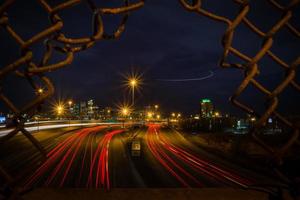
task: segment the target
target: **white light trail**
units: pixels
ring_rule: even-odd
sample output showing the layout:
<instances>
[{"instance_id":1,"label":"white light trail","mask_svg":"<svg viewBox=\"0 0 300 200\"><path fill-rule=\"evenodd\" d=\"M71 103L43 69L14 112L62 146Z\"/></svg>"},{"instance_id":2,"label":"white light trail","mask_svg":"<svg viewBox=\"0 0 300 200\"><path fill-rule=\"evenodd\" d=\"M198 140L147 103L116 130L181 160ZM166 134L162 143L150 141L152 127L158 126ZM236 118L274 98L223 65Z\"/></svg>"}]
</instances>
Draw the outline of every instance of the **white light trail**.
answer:
<instances>
[{"instance_id":1,"label":"white light trail","mask_svg":"<svg viewBox=\"0 0 300 200\"><path fill-rule=\"evenodd\" d=\"M60 128L70 127L81 126L98 125L109 125L122 124L118 122L114 123L97 122L93 123L85 123L67 124L62 124L46 125L36 126L24 128L28 131L31 132L41 130L53 129ZM0 131L0 137L2 137L6 135L14 129L5 129Z\"/></svg>"},{"instance_id":2,"label":"white light trail","mask_svg":"<svg viewBox=\"0 0 300 200\"><path fill-rule=\"evenodd\" d=\"M158 81L171 82L185 82L196 81L200 81L210 78L214 76L214 72L213 71L209 71L209 74L205 76L197 78L181 79L157 79Z\"/></svg>"}]
</instances>

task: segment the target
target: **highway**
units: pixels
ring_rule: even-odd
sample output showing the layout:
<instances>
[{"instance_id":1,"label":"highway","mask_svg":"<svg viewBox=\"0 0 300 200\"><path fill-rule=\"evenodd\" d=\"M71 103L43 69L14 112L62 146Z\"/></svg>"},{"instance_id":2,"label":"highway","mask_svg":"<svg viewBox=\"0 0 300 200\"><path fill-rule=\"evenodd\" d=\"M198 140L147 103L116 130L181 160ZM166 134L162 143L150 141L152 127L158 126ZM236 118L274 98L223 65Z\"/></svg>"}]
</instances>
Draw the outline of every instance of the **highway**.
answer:
<instances>
[{"instance_id":1,"label":"highway","mask_svg":"<svg viewBox=\"0 0 300 200\"><path fill-rule=\"evenodd\" d=\"M124 129L118 125L98 125L86 127L66 127L57 129L43 130L33 133L45 148L47 152L47 157L44 161L43 158L24 136L18 135L0 147L0 153L1 163L10 173L15 175L19 186L28 189L34 187L42 187L103 188L108 190L112 188L175 188L228 187L245 188L255 183L264 177L214 156L206 152L187 140L178 132L169 128L156 124L127 129ZM140 148L132 150L132 144L137 144Z\"/></svg>"}]
</instances>

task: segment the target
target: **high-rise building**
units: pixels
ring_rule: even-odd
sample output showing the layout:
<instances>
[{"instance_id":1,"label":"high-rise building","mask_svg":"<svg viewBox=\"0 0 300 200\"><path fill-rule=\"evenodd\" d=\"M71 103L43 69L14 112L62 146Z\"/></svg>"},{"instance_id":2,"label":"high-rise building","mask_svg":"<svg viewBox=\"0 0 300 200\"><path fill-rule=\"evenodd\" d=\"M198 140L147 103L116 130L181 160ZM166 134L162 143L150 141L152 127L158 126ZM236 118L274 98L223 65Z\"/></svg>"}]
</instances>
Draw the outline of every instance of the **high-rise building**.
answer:
<instances>
[{"instance_id":1,"label":"high-rise building","mask_svg":"<svg viewBox=\"0 0 300 200\"><path fill-rule=\"evenodd\" d=\"M114 114L114 110L110 107L104 107L106 108L99 109L98 114L98 118L104 120L109 120L113 119Z\"/></svg>"},{"instance_id":2,"label":"high-rise building","mask_svg":"<svg viewBox=\"0 0 300 200\"><path fill-rule=\"evenodd\" d=\"M81 101L83 102L80 102L80 114L81 118L86 118L87 116L87 105L85 101Z\"/></svg>"},{"instance_id":3,"label":"high-rise building","mask_svg":"<svg viewBox=\"0 0 300 200\"><path fill-rule=\"evenodd\" d=\"M201 111L200 116L203 118L211 118L213 115L213 104L211 100L209 99L202 99L201 102L200 109L200 113Z\"/></svg>"},{"instance_id":4,"label":"high-rise building","mask_svg":"<svg viewBox=\"0 0 300 200\"><path fill-rule=\"evenodd\" d=\"M105 107L104 110L104 118L107 120L112 118L113 112L112 108L110 107Z\"/></svg>"},{"instance_id":5,"label":"high-rise building","mask_svg":"<svg viewBox=\"0 0 300 200\"><path fill-rule=\"evenodd\" d=\"M87 111L89 116L92 116L94 113L94 101L95 100L91 99L87 101Z\"/></svg>"},{"instance_id":6,"label":"high-rise building","mask_svg":"<svg viewBox=\"0 0 300 200\"><path fill-rule=\"evenodd\" d=\"M79 118L80 116L80 104L76 103L74 103L70 108L70 113L71 117L75 118Z\"/></svg>"}]
</instances>

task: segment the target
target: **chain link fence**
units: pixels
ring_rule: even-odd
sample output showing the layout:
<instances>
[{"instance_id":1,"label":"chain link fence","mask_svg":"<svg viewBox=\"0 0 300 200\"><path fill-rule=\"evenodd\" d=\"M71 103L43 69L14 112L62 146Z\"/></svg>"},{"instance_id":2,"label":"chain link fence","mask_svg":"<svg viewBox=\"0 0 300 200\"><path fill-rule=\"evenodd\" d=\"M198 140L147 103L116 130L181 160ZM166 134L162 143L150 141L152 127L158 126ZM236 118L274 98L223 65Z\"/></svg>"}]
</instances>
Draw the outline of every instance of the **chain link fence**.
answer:
<instances>
[{"instance_id":1,"label":"chain link fence","mask_svg":"<svg viewBox=\"0 0 300 200\"><path fill-rule=\"evenodd\" d=\"M227 28L222 37L223 54L220 60L220 66L226 68L236 68L244 72L244 77L238 88L234 92L230 99L233 104L247 113L258 118L253 129L250 132L254 140L266 150L275 163L279 166L288 150L294 145L299 145L299 126L278 112L277 109L280 104L279 96L288 86L292 86L296 91L300 91L300 86L296 81L297 68L300 63L300 56L290 63L286 63L280 55L276 55L271 49L274 42L274 37L281 29L288 29L289 32L299 39L300 32L291 21L295 12L294 9L300 4L300 0L291 0L290 3L284 6L275 0L265 0L277 10L280 18L267 33L261 30L246 16L253 11L249 2L245 0L233 0L240 8L236 16L232 19L210 12L208 8L203 8L201 0L179 0L183 7L190 12L194 12L217 22L225 24ZM120 37L125 28L126 22L130 12L141 8L144 4L144 0L131 3L127 0L124 0L124 6L111 8L99 8L93 0L66 0L56 5L52 5L46 0L36 0L35 2L40 5L47 14L49 18L50 25L45 29L26 40L19 35L14 29L14 25L10 23L9 8L14 5L15 0L6 0L0 6L0 26L18 45L20 50L18 59L5 66L1 67L0 74L1 86L6 83L2 80L7 76L12 75L19 77L28 81L35 93L35 98L19 109L2 88L0 92L0 99L13 113L13 122L14 130L0 139L0 144L15 136L18 132L24 134L39 151L46 157L45 151L39 143L24 127L25 120L34 114L41 103L51 96L54 92L54 88L53 83L47 74L71 64L78 52L86 50L94 45L97 41L113 39ZM64 23L60 15L63 12L78 4L87 4L93 16L91 24L93 28L93 32L88 36L77 38L71 38L63 31ZM262 127L264 127L269 117L274 117L291 129L292 134L290 138L283 146L276 148L269 146L260 136ZM270 90L257 80L260 70L260 60L265 57L269 57L280 67L285 70L286 73L284 78L281 82L274 90ZM261 48L257 51L255 56L250 56L237 49L232 45L235 32L241 24L245 25L247 28L261 38ZM239 98L250 84L256 88L266 96L265 103L266 107L263 113L259 113L253 108L240 100ZM106 33L103 21L104 15L122 15L122 19L116 30L111 34ZM45 51L41 59L38 63L34 61L35 55L31 48L34 44L43 44ZM0 165L0 173L6 180L8 185L14 182L13 177L9 174ZM51 61L54 53L60 53L65 58L56 62ZM234 56L240 59L242 62L230 62L229 56ZM289 181L282 173L277 172L283 179ZM41 85L45 88L44 92L38 92ZM28 117L23 117L25 113Z\"/></svg>"},{"instance_id":2,"label":"chain link fence","mask_svg":"<svg viewBox=\"0 0 300 200\"><path fill-rule=\"evenodd\" d=\"M97 7L97 3L92 0L71 0L61 1L56 5L50 5L54 3L46 0L38 0L34 2L42 7L44 12L48 15L49 20L45 24L51 22L49 26L38 33L25 40L14 28L14 24L9 23L10 17L9 13L10 7L13 7L16 2L15 0L5 0L0 6L0 25L1 29L8 33L9 38L4 39L12 39L18 44L19 50L19 57L6 66L1 66L0 75L1 86L0 95L1 100L9 110L13 113L12 124L14 128L10 133L0 139L0 145L14 136L19 133L23 133L46 159L46 153L44 149L36 139L23 127L26 120L35 114L40 104L53 95L55 89L53 83L49 77L48 73L57 70L71 64L75 56L78 52L86 50L91 47L97 42L103 40L118 39L124 31L126 23L130 12L141 8L144 4L144 0L142 0L131 3L127 0L124 0L123 6L109 8ZM91 34L80 38L71 38L64 31L64 22L60 16L62 12L70 9L78 4L86 4L88 7L93 17L91 23L93 30ZM24 79L29 83L35 93L35 97L25 105L20 108L14 103L13 99L10 99L2 87L5 83L4 78L12 75ZM107 15L122 15L121 21L112 34L107 33L103 21L103 17ZM32 49L33 45L42 44L45 50L39 62L35 62L36 53ZM14 179L4 168L0 166L0 174L6 179L8 187L14 184ZM59 53L63 56L62 60L57 61L53 58L55 53ZM42 92L39 88L43 88Z\"/></svg>"},{"instance_id":3,"label":"chain link fence","mask_svg":"<svg viewBox=\"0 0 300 200\"><path fill-rule=\"evenodd\" d=\"M272 28L265 32L261 30L247 17L250 12L256 12L251 9L250 1L244 0L232 0L239 6L239 10L233 20L209 11L209 8L203 8L201 0L188 1L184 0L179 1L185 9L215 21L226 25L226 30L223 35L222 41L222 45L224 49L220 62L220 66L224 68L236 68L244 71L244 78L236 90L231 97L230 100L234 105L247 113L258 118L253 128L250 133L254 140L266 150L276 165L278 166L282 164L284 156L293 145L299 145L299 124L293 122L277 111L280 104L279 96L290 84L296 91L300 91L300 86L296 81L297 68L300 63L300 55L291 63L285 62L283 57L274 53L271 49L274 42L275 35L280 31L285 28L298 39L300 38L300 31L291 23L293 16L296 12L296 7L300 5L300 0L293 0L284 6L275 0L265 0L277 10L280 18L276 23L272 25ZM279 148L275 148L269 145L260 137L261 131L271 116L278 119L281 123L290 128L291 132L291 136L285 144ZM285 78L279 83L273 91L269 89L257 80L261 67L259 63L265 57L269 57L280 67L285 70ZM234 35L235 31L239 29L241 25L246 26L249 30L258 35L261 39L261 47L252 58L233 46ZM263 113L260 113L250 106L238 99L249 86L254 86L257 90L265 95L266 99L264 103L265 109ZM230 62L230 55L238 58L242 61L234 63ZM285 180L288 180L283 174L278 171L278 175Z\"/></svg>"}]
</instances>

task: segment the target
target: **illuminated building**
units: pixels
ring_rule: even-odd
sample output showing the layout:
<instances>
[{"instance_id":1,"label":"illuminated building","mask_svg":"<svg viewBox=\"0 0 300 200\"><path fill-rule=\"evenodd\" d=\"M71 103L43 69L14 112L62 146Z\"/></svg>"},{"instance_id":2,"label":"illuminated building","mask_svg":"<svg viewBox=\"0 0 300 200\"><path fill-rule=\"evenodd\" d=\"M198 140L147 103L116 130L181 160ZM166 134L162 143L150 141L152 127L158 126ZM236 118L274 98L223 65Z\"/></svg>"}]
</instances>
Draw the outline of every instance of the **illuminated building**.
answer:
<instances>
[{"instance_id":1,"label":"illuminated building","mask_svg":"<svg viewBox=\"0 0 300 200\"><path fill-rule=\"evenodd\" d=\"M106 107L100 110L99 108L98 114L98 118L104 120L111 120L113 117L115 113L115 111L110 107Z\"/></svg>"},{"instance_id":2,"label":"illuminated building","mask_svg":"<svg viewBox=\"0 0 300 200\"><path fill-rule=\"evenodd\" d=\"M79 118L80 116L80 104L76 103L75 103L71 106L70 107L70 113L72 117Z\"/></svg>"},{"instance_id":3,"label":"illuminated building","mask_svg":"<svg viewBox=\"0 0 300 200\"><path fill-rule=\"evenodd\" d=\"M0 121L1 125L3 123L5 123L6 119L6 117L1 114L0 115Z\"/></svg>"},{"instance_id":4,"label":"illuminated building","mask_svg":"<svg viewBox=\"0 0 300 200\"><path fill-rule=\"evenodd\" d=\"M85 118L87 113L87 106L86 102L82 101L84 102L80 102L80 114L81 118Z\"/></svg>"},{"instance_id":5,"label":"illuminated building","mask_svg":"<svg viewBox=\"0 0 300 200\"><path fill-rule=\"evenodd\" d=\"M211 118L213 115L213 105L211 100L209 99L203 99L201 100L200 111L201 113L200 114L202 118Z\"/></svg>"},{"instance_id":6,"label":"illuminated building","mask_svg":"<svg viewBox=\"0 0 300 200\"><path fill-rule=\"evenodd\" d=\"M99 108L96 104L95 106L95 103L93 99L91 99L87 101L87 113L88 119L96 119L98 118Z\"/></svg>"},{"instance_id":7,"label":"illuminated building","mask_svg":"<svg viewBox=\"0 0 300 200\"><path fill-rule=\"evenodd\" d=\"M94 114L93 106L94 108L94 101L91 99L87 101L88 113L89 117L90 116Z\"/></svg>"}]
</instances>

